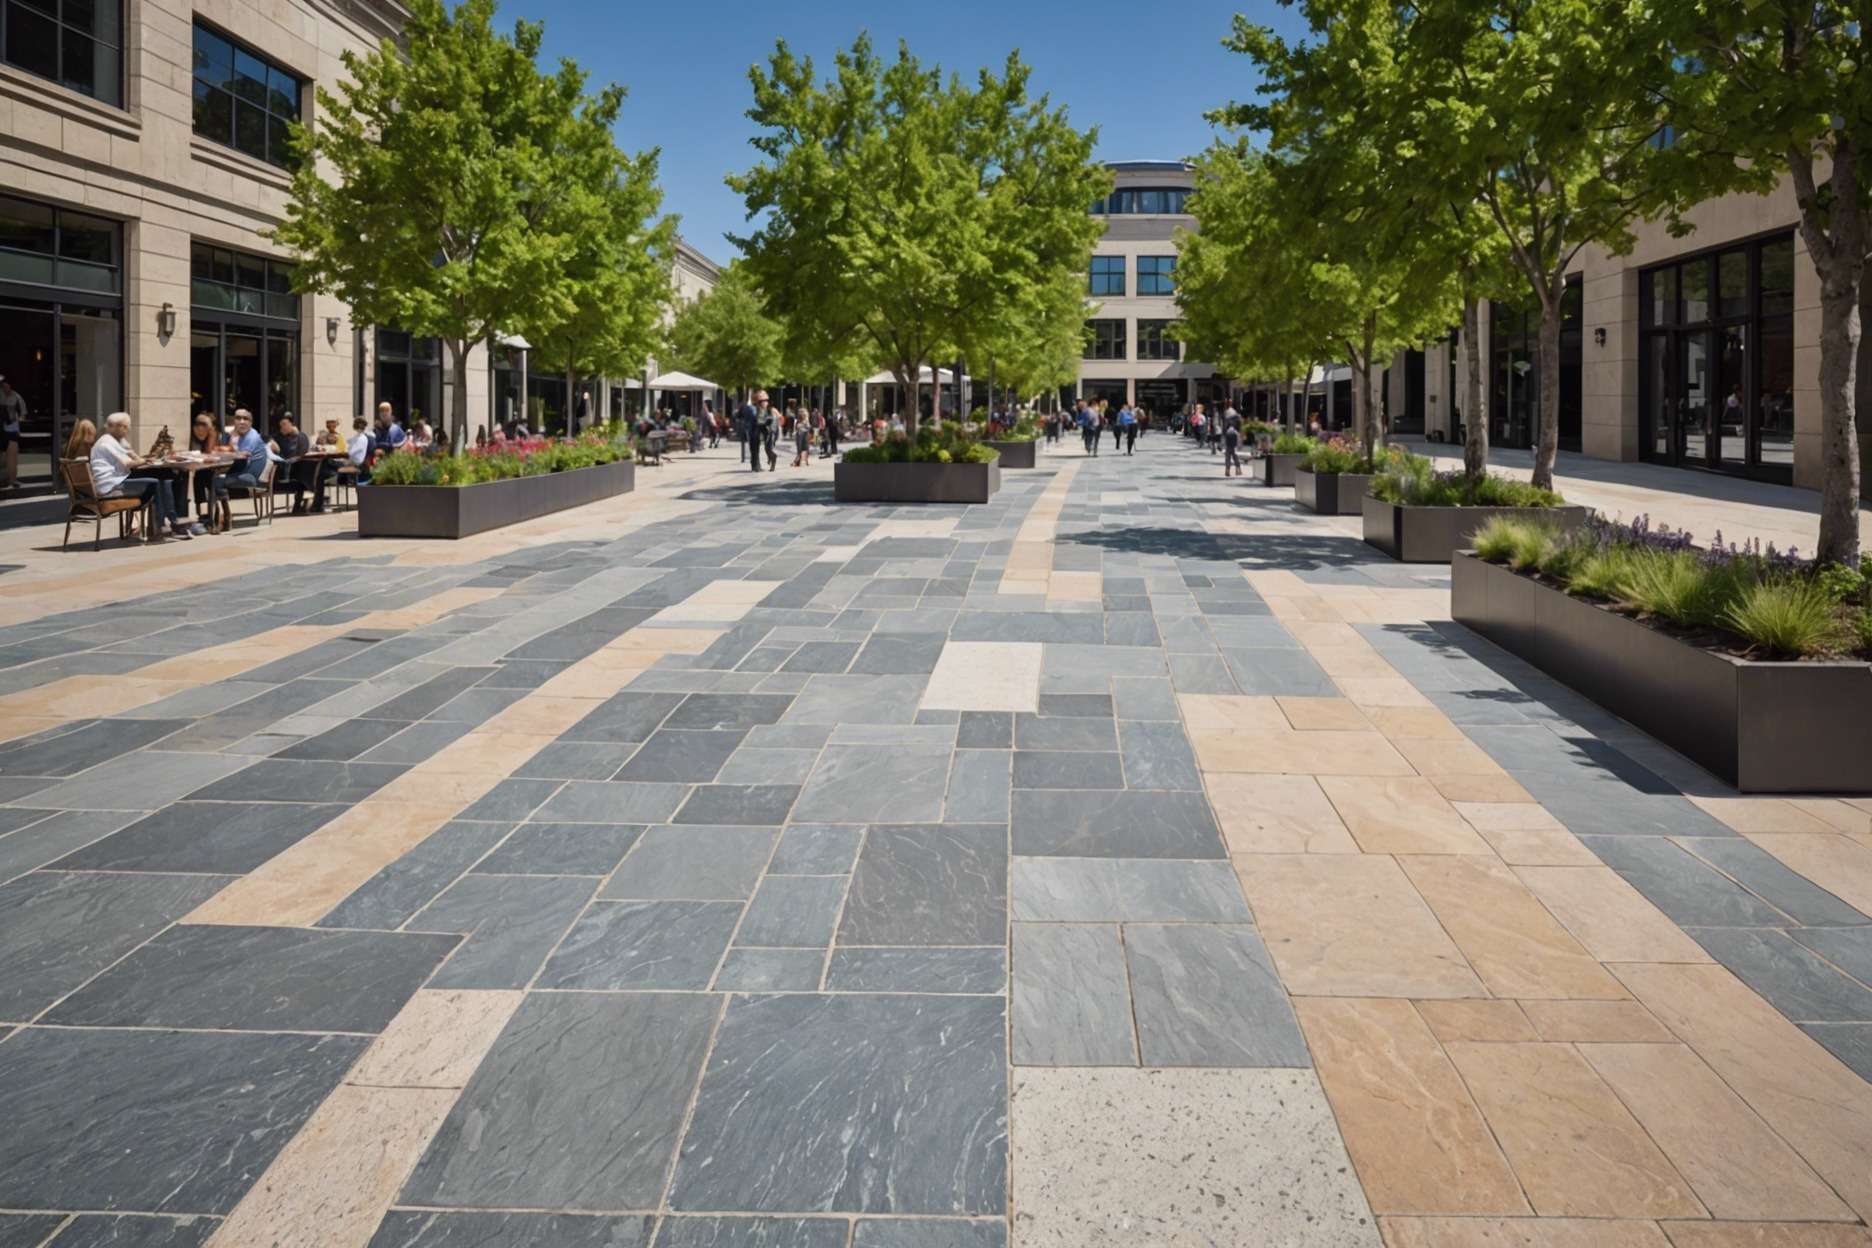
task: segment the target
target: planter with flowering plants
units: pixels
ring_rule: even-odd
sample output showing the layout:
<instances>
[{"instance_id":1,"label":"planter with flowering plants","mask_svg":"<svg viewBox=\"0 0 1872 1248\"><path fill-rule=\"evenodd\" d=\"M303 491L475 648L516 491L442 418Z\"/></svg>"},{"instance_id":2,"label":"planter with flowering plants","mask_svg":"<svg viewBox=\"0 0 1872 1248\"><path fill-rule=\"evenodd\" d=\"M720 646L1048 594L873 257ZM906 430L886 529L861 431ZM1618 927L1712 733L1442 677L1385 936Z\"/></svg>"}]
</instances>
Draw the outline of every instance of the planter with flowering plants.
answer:
<instances>
[{"instance_id":1,"label":"planter with flowering plants","mask_svg":"<svg viewBox=\"0 0 1872 1248\"><path fill-rule=\"evenodd\" d=\"M447 456L404 450L382 456L372 468L370 482L358 490L359 534L365 536L458 538L614 497L635 489L630 446L607 430L568 440L533 439L493 443Z\"/></svg>"},{"instance_id":2,"label":"planter with flowering plants","mask_svg":"<svg viewBox=\"0 0 1872 1248\"><path fill-rule=\"evenodd\" d=\"M1455 552L1467 548L1476 529L1497 516L1540 518L1562 528L1578 527L1589 517L1587 508L1567 505L1559 495L1524 482L1487 473L1473 479L1462 472L1437 472L1432 460L1395 447L1389 451L1362 499L1363 540L1402 562L1448 563Z\"/></svg>"},{"instance_id":3,"label":"planter with flowering plants","mask_svg":"<svg viewBox=\"0 0 1872 1248\"><path fill-rule=\"evenodd\" d=\"M1336 435L1327 442L1317 443L1306 452L1296 472L1294 482L1296 504L1320 514L1335 515L1361 515L1363 499L1383 460L1382 453L1376 464L1369 447Z\"/></svg>"},{"instance_id":4,"label":"planter with flowering plants","mask_svg":"<svg viewBox=\"0 0 1872 1248\"><path fill-rule=\"evenodd\" d=\"M1268 487L1291 486L1296 485L1296 475L1307 454L1315 445L1314 440L1301 434L1281 433L1273 438L1267 451L1260 456L1262 483Z\"/></svg>"},{"instance_id":5,"label":"planter with flowering plants","mask_svg":"<svg viewBox=\"0 0 1872 1248\"><path fill-rule=\"evenodd\" d=\"M1693 545L1688 534L1653 528L1642 519L1625 526L1596 518L1570 530L1537 518L1503 517L1487 521L1475 534L1474 549L1452 560L1452 617L1686 755L1743 792L1872 792L1872 668L1872 561L1857 568L1814 564L1768 546Z\"/></svg>"}]
</instances>

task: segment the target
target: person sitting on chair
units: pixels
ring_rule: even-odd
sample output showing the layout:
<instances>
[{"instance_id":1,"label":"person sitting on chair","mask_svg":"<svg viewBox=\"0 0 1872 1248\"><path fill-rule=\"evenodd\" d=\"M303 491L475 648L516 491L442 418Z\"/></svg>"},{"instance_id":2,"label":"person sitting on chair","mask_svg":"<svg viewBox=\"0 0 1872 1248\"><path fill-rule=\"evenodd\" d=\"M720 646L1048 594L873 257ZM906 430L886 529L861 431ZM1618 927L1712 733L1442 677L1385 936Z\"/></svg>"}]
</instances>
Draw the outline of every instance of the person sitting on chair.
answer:
<instances>
[{"instance_id":1,"label":"person sitting on chair","mask_svg":"<svg viewBox=\"0 0 1872 1248\"><path fill-rule=\"evenodd\" d=\"M186 541L191 537L187 522L176 515L170 483L153 477L134 477L130 472L146 463L130 450L131 419L127 413L115 412L106 417L105 430L89 448L88 455L93 484L99 498L123 497L150 498L153 513L149 535L151 542L163 541L163 529L169 529L169 535ZM73 444L67 449L75 449L80 431L74 429Z\"/></svg>"}]
</instances>

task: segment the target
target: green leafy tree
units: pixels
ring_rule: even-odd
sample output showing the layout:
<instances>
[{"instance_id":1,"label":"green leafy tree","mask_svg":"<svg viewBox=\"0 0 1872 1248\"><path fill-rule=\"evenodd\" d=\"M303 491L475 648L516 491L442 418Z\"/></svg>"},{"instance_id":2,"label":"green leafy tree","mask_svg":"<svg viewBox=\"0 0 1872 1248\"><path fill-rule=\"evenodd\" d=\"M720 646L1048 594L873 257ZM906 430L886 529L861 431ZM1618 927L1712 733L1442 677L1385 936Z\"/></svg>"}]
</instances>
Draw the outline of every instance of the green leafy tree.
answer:
<instances>
[{"instance_id":1,"label":"green leafy tree","mask_svg":"<svg viewBox=\"0 0 1872 1248\"><path fill-rule=\"evenodd\" d=\"M568 311L550 322L522 327L533 346L535 358L566 376L568 401L574 402L581 375L622 375L640 369L655 347L672 293L671 278L677 221L674 217L657 217L662 195L656 180L659 155L654 151L628 157L619 152L606 131L581 126L573 135L584 147L577 155L587 166L585 174L571 182L561 219L577 242L563 270Z\"/></svg>"},{"instance_id":2,"label":"green leafy tree","mask_svg":"<svg viewBox=\"0 0 1872 1248\"><path fill-rule=\"evenodd\" d=\"M766 66L750 69L760 163L728 180L759 224L740 244L771 311L786 328L788 358L824 360L851 355L884 361L907 390L913 423L920 409L921 369L1008 339L1020 309L1032 305L1032 291L1068 272L1083 275L1101 228L1087 207L1110 187L1109 173L1092 161L1093 134L1072 129L1063 110L1028 92L1029 69L1012 53L999 76L982 69L972 86L921 64L905 47L886 65L863 34L835 56L835 73L825 83L781 41Z\"/></svg>"},{"instance_id":3,"label":"green leafy tree","mask_svg":"<svg viewBox=\"0 0 1872 1248\"><path fill-rule=\"evenodd\" d=\"M1688 188L1663 157L1661 115L1651 93L1672 74L1669 56L1648 27L1649 0L1452 0L1410 10L1403 69L1418 88L1413 97L1416 155L1429 177L1466 205L1460 188L1472 185L1540 313L1537 353L1540 383L1534 484L1551 490L1558 446L1561 309L1569 267L1583 249L1594 244L1617 256L1631 251L1635 222L1665 218L1674 232ZM1472 384L1470 425L1479 423L1479 388Z\"/></svg>"},{"instance_id":4,"label":"green leafy tree","mask_svg":"<svg viewBox=\"0 0 1872 1248\"><path fill-rule=\"evenodd\" d=\"M1088 307L1083 274L1063 270L1050 281L1033 285L1022 292L1010 324L1019 327L987 347L997 386L1028 399L1074 382L1086 347Z\"/></svg>"},{"instance_id":5,"label":"green leafy tree","mask_svg":"<svg viewBox=\"0 0 1872 1248\"><path fill-rule=\"evenodd\" d=\"M1872 8L1863 0L1672 0L1657 5L1648 37L1673 55L1676 74L1651 96L1672 129L1661 158L1685 162L1693 186L1702 193L1738 190L1766 193L1783 177L1791 180L1800 215L1799 229L1820 284L1821 517L1818 556L1850 565L1858 563L1862 440L1856 421L1872 402L1872 368L1864 340L1865 275L1872 258L1872 179L1865 164L1872 146Z\"/></svg>"},{"instance_id":6,"label":"green leafy tree","mask_svg":"<svg viewBox=\"0 0 1872 1248\"><path fill-rule=\"evenodd\" d=\"M403 47L386 39L374 51L344 53L346 76L333 92L320 88L318 124L293 128L298 167L278 239L297 253L299 286L344 298L358 320L440 338L447 352L454 380L451 422L458 442L467 432L468 352L506 328L562 322L575 311L567 271L579 249L577 202L598 132L608 141L622 93L586 97L583 74L569 60L547 75L537 65L543 30L538 23L518 22L510 37L493 30L494 0L464 0L452 9L439 0L411 0Z\"/></svg>"},{"instance_id":7,"label":"green leafy tree","mask_svg":"<svg viewBox=\"0 0 1872 1248\"><path fill-rule=\"evenodd\" d=\"M678 309L668 329L665 354L673 367L693 373L731 389L743 389L776 379L781 371L783 341L782 327L770 314L745 262L731 262L714 288Z\"/></svg>"}]
</instances>

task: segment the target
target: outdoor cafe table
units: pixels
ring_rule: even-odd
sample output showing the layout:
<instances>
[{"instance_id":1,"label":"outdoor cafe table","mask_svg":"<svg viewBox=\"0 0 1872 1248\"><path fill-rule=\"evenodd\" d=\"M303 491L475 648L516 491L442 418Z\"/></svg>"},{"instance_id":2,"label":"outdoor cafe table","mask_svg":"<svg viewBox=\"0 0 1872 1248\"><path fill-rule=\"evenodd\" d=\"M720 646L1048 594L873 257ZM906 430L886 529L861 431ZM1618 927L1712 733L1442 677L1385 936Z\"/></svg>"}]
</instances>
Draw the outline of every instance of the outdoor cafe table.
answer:
<instances>
[{"instance_id":1,"label":"outdoor cafe table","mask_svg":"<svg viewBox=\"0 0 1872 1248\"><path fill-rule=\"evenodd\" d=\"M234 465L245 460L245 456L228 453L216 453L202 456L172 455L159 459L146 461L134 471L168 481L186 479L185 495L193 496L195 475L205 471L211 474L210 487L206 493L210 504L207 527L218 532L218 511L213 506L214 492L211 478L224 473Z\"/></svg>"}]
</instances>

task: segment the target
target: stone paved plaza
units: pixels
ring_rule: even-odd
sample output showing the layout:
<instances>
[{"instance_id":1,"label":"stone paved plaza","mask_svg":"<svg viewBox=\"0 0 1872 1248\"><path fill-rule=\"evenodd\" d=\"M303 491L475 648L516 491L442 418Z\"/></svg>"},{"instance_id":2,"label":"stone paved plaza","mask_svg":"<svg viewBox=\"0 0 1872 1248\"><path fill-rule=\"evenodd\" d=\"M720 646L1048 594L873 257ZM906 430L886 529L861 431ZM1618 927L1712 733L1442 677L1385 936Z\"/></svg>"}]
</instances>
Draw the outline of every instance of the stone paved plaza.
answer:
<instances>
[{"instance_id":1,"label":"stone paved plaza","mask_svg":"<svg viewBox=\"0 0 1872 1248\"><path fill-rule=\"evenodd\" d=\"M1394 1248L1872 1248L1872 801L1739 798L1671 752L1448 621L1448 568L1392 564L1358 541L1355 520L1314 518L1182 440L1148 435L1134 458L1053 451L982 507L833 505L827 467L755 477L721 451L644 471L632 496L453 544L347 540L348 514L156 550L56 553L56 529L6 535L0 626L0 1244L837 1248L1372 1245Z\"/></svg>"}]
</instances>

